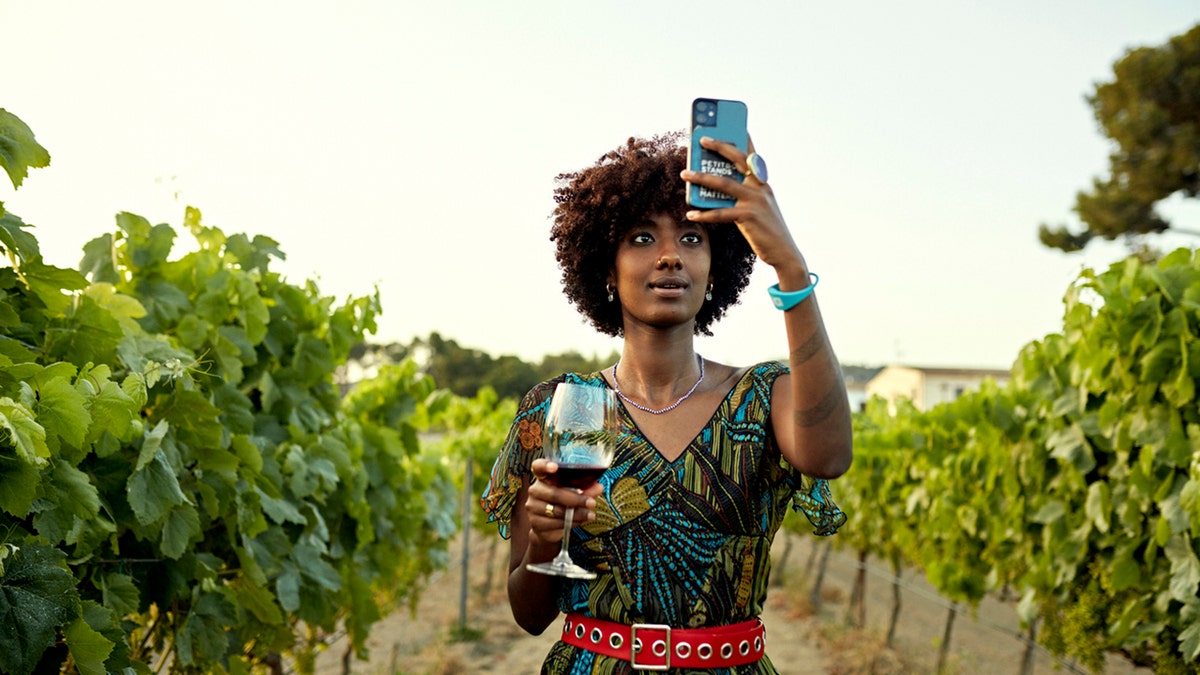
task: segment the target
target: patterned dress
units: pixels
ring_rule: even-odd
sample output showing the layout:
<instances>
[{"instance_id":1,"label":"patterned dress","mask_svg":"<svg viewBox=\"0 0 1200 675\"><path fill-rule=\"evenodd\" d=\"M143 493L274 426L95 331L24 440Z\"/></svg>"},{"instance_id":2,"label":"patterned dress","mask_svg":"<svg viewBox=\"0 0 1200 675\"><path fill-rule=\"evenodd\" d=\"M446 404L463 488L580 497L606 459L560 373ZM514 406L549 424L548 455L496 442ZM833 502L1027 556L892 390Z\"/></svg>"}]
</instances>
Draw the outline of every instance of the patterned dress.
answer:
<instances>
[{"instance_id":1,"label":"patterned dress","mask_svg":"<svg viewBox=\"0 0 1200 675\"><path fill-rule=\"evenodd\" d=\"M726 625L751 619L762 614L770 568L769 548L789 506L804 513L820 535L833 534L845 521L845 515L831 500L827 481L802 476L782 457L770 429L770 396L773 383L787 368L770 361L751 368L730 391L705 426L676 461L668 462L640 431L623 406L621 412L622 429L612 467L599 479L605 493L597 499L596 519L573 529L569 551L577 563L598 573L596 580L562 580L558 609L626 624L654 623L686 628ZM506 539L518 490L531 478L531 462L542 455L542 422L555 386L563 380L607 388L603 375L570 373L538 385L525 396L480 502ZM552 648L543 665L542 673L582 675L621 675L633 672L629 663L559 642ZM777 673L768 657L758 663L702 672L732 675Z\"/></svg>"}]
</instances>

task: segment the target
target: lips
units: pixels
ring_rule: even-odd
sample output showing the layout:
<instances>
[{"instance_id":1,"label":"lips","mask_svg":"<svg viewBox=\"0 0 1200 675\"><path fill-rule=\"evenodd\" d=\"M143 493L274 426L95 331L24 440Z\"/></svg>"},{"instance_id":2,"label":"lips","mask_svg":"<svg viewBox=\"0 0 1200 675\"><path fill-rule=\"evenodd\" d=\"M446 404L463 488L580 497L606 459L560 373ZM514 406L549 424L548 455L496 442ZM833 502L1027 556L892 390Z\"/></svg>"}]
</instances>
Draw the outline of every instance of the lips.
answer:
<instances>
[{"instance_id":1,"label":"lips","mask_svg":"<svg viewBox=\"0 0 1200 675\"><path fill-rule=\"evenodd\" d=\"M675 296L682 295L690 285L685 279L678 277L663 277L651 281L649 285L652 290L662 295L671 296Z\"/></svg>"}]
</instances>

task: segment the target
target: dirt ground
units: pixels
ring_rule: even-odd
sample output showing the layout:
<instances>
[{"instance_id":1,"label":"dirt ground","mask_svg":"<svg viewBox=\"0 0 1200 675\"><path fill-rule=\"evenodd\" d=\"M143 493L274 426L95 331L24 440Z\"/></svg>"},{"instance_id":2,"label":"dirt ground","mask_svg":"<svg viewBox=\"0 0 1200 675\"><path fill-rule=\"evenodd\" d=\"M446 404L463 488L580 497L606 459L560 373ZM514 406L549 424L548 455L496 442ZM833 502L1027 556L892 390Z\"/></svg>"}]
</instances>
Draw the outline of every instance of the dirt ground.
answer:
<instances>
[{"instance_id":1,"label":"dirt ground","mask_svg":"<svg viewBox=\"0 0 1200 675\"><path fill-rule=\"evenodd\" d=\"M853 631L845 626L846 607L857 562L838 552L831 553L817 610L809 602L812 550L820 538L794 536L790 553L776 572L786 583L771 590L764 618L767 628L768 653L782 673L826 675L933 673L947 615L947 604L916 575L902 581L902 606L894 650L883 647L883 635L892 604L892 585L884 569L871 566L867 584L867 628ZM486 541L472 557L466 631L459 631L461 570L458 566L437 578L425 591L415 616L402 609L377 623L368 641L370 657L367 661L351 660L349 671L355 675L537 674L544 655L557 638L556 626L539 636L530 636L519 629L512 620L501 581L507 552L496 556L491 589L481 589L487 565ZM960 613L954 622L947 672L952 675L1014 675L1018 673L1026 645L1016 637L1019 627L1011 605L988 599L974 615ZM317 675L343 675L344 640L333 643L317 660ZM1083 672L1038 648L1034 672L1038 675ZM1106 675L1143 675L1151 672L1111 658L1104 671ZM786 542L782 532L774 548L778 563ZM466 633L471 639L457 639L457 633Z\"/></svg>"}]
</instances>

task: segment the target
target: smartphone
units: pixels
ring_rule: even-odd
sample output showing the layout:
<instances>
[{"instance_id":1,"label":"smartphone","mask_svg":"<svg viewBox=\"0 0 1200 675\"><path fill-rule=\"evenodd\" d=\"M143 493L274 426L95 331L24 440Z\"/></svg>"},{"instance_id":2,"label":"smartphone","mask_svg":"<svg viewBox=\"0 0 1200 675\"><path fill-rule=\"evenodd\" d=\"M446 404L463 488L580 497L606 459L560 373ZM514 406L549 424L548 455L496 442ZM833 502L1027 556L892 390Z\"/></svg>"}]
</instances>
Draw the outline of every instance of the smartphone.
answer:
<instances>
[{"instance_id":1,"label":"smartphone","mask_svg":"<svg viewBox=\"0 0 1200 675\"><path fill-rule=\"evenodd\" d=\"M700 147L700 138L706 136L732 144L746 152L748 144L747 119L747 106L740 101L705 98L697 98L692 102L690 120L690 140L688 148L688 167L693 171L726 176L740 182L744 180L744 175L737 170L732 163L719 154ZM695 208L706 209L722 208L733 206L736 200L728 194L694 184L688 184L687 203Z\"/></svg>"}]
</instances>

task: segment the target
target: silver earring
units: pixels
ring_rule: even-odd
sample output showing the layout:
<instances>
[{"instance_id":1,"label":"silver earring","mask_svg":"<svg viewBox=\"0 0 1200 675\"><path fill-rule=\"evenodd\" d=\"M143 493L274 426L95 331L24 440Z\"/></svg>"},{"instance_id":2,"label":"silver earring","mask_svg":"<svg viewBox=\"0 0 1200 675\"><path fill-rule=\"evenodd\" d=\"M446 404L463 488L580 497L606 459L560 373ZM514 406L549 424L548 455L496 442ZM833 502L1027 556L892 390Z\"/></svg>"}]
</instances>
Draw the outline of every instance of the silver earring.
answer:
<instances>
[{"instance_id":1,"label":"silver earring","mask_svg":"<svg viewBox=\"0 0 1200 675\"><path fill-rule=\"evenodd\" d=\"M710 301L713 299L712 292L713 288L713 284L710 282L704 298L708 301Z\"/></svg>"},{"instance_id":2,"label":"silver earring","mask_svg":"<svg viewBox=\"0 0 1200 675\"><path fill-rule=\"evenodd\" d=\"M607 296L607 301L611 303L614 301L614 294L616 289L610 284L606 284Z\"/></svg>"}]
</instances>

